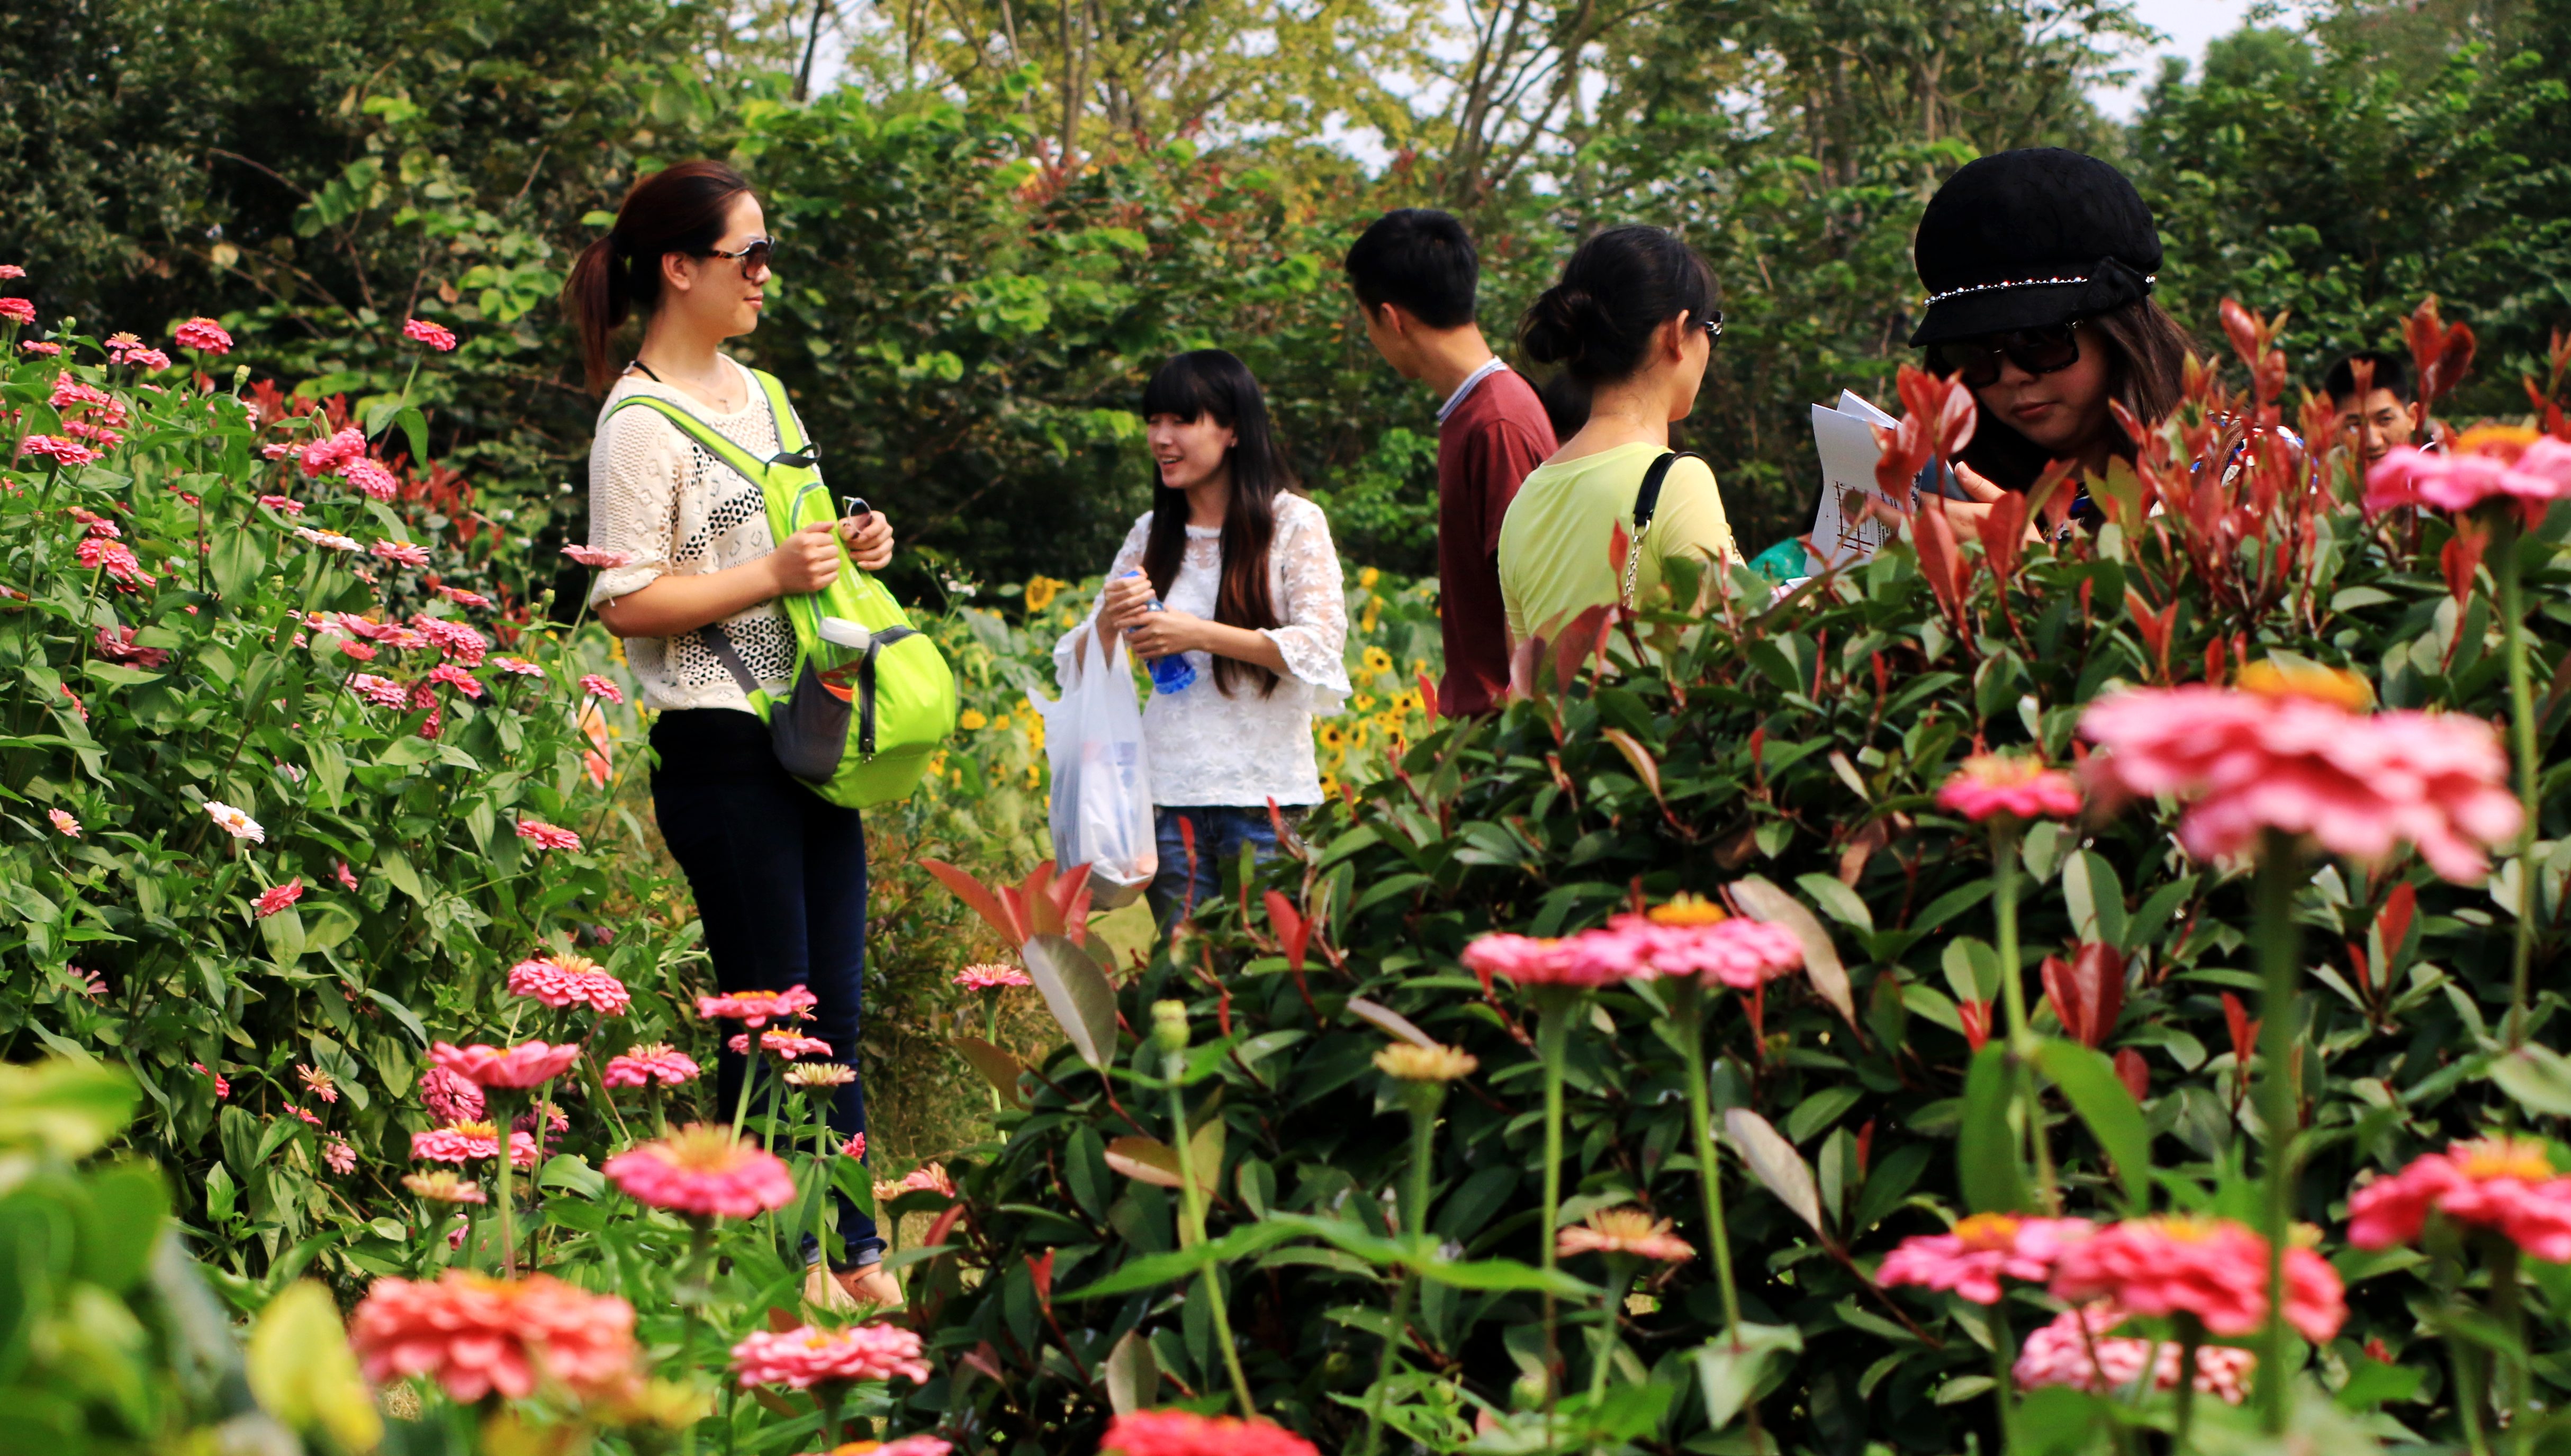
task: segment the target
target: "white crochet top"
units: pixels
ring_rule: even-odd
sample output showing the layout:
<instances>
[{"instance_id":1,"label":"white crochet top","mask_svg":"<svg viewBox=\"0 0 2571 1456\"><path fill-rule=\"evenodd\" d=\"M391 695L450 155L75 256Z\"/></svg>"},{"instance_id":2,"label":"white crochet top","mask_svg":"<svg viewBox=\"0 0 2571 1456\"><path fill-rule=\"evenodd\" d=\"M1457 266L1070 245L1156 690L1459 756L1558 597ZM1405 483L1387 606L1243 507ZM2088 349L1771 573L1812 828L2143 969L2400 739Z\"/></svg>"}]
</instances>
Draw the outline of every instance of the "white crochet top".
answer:
<instances>
[{"instance_id":1,"label":"white crochet top","mask_svg":"<svg viewBox=\"0 0 2571 1456\"><path fill-rule=\"evenodd\" d=\"M590 462L590 547L631 555L629 564L599 573L588 596L592 606L629 594L666 574L707 574L755 561L775 549L762 493L757 485L691 439L654 408L640 406L613 413L619 402L640 394L671 400L760 458L779 451L779 434L765 392L747 368L730 359L748 400L736 413L720 414L696 397L629 370L610 391L601 414ZM654 710L721 708L749 711L745 694L697 633L671 638L629 638L626 658L641 687L643 707ZM790 625L772 601L752 607L721 624L744 660L765 686L785 685L796 648Z\"/></svg>"},{"instance_id":2,"label":"white crochet top","mask_svg":"<svg viewBox=\"0 0 2571 1456\"><path fill-rule=\"evenodd\" d=\"M1196 684L1173 696L1154 692L1144 711L1144 735L1154 803L1175 806L1263 806L1272 797L1282 806L1318 804L1322 798L1312 736L1312 716L1334 712L1350 691L1344 661L1347 625L1340 564L1321 508L1296 494L1279 494L1269 570L1272 598L1285 625L1263 631L1276 642L1289 671L1267 698L1246 680L1228 698L1216 686L1210 654L1194 650L1184 655L1197 671ZM1221 575L1220 530L1190 526L1178 578L1163 598L1165 607L1213 620ZM1057 679L1068 687L1077 672L1098 670L1095 602L1087 620L1057 643ZM1109 580L1140 567L1153 515L1148 511L1134 525L1108 572ZM1072 651L1086 637L1089 648L1076 666Z\"/></svg>"}]
</instances>

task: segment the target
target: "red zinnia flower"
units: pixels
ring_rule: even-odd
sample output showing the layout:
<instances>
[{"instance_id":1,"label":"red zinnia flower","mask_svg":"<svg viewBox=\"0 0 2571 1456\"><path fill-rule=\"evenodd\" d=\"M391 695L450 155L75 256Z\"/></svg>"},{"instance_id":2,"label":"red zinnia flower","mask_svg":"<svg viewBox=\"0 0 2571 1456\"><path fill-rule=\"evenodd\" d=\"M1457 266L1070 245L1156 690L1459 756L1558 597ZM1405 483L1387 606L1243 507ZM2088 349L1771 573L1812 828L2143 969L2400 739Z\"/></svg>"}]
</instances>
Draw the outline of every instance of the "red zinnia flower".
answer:
<instances>
[{"instance_id":1,"label":"red zinnia flower","mask_svg":"<svg viewBox=\"0 0 2571 1456\"><path fill-rule=\"evenodd\" d=\"M402 331L405 337L424 343L433 350L441 352L450 351L458 345L457 337L450 329L416 318L405 320Z\"/></svg>"},{"instance_id":2,"label":"red zinnia flower","mask_svg":"<svg viewBox=\"0 0 2571 1456\"><path fill-rule=\"evenodd\" d=\"M2349 1198L2349 1240L2359 1248L2378 1249L2416 1240L2431 1211L2461 1222L2493 1229L2535 1257L2552 1262L2571 1261L2571 1178L2555 1173L2546 1144L2538 1140L2497 1137L2473 1142L2453 1142L2445 1153L2424 1155L2393 1176L2375 1179L2355 1190Z\"/></svg>"},{"instance_id":3,"label":"red zinnia flower","mask_svg":"<svg viewBox=\"0 0 2571 1456\"><path fill-rule=\"evenodd\" d=\"M175 341L183 347L219 355L230 351L234 343L232 336L217 320L199 315L178 326L174 334Z\"/></svg>"},{"instance_id":4,"label":"red zinnia flower","mask_svg":"<svg viewBox=\"0 0 2571 1456\"><path fill-rule=\"evenodd\" d=\"M541 1380L557 1381L578 1396L606 1393L631 1379L636 1356L633 1307L621 1297L588 1293L542 1273L512 1282L451 1269L435 1283L390 1277L377 1279L350 1318L349 1338L368 1380L379 1384L416 1375L431 1375L457 1402L472 1403L494 1392L514 1401L534 1395Z\"/></svg>"},{"instance_id":5,"label":"red zinnia flower","mask_svg":"<svg viewBox=\"0 0 2571 1456\"><path fill-rule=\"evenodd\" d=\"M2055 1297L2077 1304L2104 1297L2133 1313L2154 1317L2193 1312L2215 1336L2236 1337L2258 1330L2268 1319L2269 1240L2244 1224L2221 1218L2175 1216L2127 1220L2109 1225L2062 1250L2050 1288ZM2346 1317L2341 1281L2329 1264L2310 1248L2293 1246L2286 1249L2287 1321L2317 1345L2331 1337Z\"/></svg>"},{"instance_id":6,"label":"red zinnia flower","mask_svg":"<svg viewBox=\"0 0 2571 1456\"><path fill-rule=\"evenodd\" d=\"M255 919L263 919L282 911L299 900L303 892L301 880L298 874L283 885L269 887L261 892L255 905Z\"/></svg>"},{"instance_id":7,"label":"red zinnia flower","mask_svg":"<svg viewBox=\"0 0 2571 1456\"><path fill-rule=\"evenodd\" d=\"M577 1058L581 1048L576 1044L549 1046L541 1041L531 1041L504 1049L482 1044L458 1046L440 1040L431 1049L431 1062L486 1089L495 1087L523 1089L539 1086L562 1074Z\"/></svg>"}]
</instances>

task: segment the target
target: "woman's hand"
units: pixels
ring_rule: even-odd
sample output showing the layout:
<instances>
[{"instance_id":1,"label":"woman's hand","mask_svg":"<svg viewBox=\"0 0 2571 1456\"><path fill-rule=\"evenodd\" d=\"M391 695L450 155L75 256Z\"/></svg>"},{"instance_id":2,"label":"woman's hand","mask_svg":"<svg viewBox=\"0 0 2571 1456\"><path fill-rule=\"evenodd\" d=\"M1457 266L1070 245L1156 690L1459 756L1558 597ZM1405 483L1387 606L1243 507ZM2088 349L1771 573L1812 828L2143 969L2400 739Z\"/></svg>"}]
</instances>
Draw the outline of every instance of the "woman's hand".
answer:
<instances>
[{"instance_id":1,"label":"woman's hand","mask_svg":"<svg viewBox=\"0 0 2571 1456\"><path fill-rule=\"evenodd\" d=\"M1140 622L1127 630L1127 641L1136 655L1147 660L1165 657L1192 650L1214 650L1205 620L1191 614L1166 609L1159 612L1145 612Z\"/></svg>"},{"instance_id":2,"label":"woman's hand","mask_svg":"<svg viewBox=\"0 0 2571 1456\"><path fill-rule=\"evenodd\" d=\"M846 518L836 524L858 567L869 572L879 572L890 562L894 548L894 535L886 517L879 511L870 511L863 515Z\"/></svg>"},{"instance_id":3,"label":"woman's hand","mask_svg":"<svg viewBox=\"0 0 2571 1456\"><path fill-rule=\"evenodd\" d=\"M781 542L765 560L775 588L772 596L818 592L836 579L841 559L839 543L832 538L839 523L821 522L801 528ZM889 555L889 532L886 528L886 554Z\"/></svg>"},{"instance_id":4,"label":"woman's hand","mask_svg":"<svg viewBox=\"0 0 2571 1456\"><path fill-rule=\"evenodd\" d=\"M1118 631L1140 624L1146 617L1158 615L1148 611L1153 592L1149 578L1139 575L1109 580L1102 594L1099 616L1102 627Z\"/></svg>"}]
</instances>

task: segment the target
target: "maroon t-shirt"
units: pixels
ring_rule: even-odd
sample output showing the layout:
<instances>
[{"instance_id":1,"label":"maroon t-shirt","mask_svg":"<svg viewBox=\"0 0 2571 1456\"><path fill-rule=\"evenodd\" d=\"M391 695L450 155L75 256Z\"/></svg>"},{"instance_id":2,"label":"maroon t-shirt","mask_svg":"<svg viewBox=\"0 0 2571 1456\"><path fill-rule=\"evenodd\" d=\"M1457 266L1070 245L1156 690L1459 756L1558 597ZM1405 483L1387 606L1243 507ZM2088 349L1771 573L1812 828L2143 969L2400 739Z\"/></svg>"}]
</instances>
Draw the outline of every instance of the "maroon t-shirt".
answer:
<instances>
[{"instance_id":1,"label":"maroon t-shirt","mask_svg":"<svg viewBox=\"0 0 2571 1456\"><path fill-rule=\"evenodd\" d=\"M1503 369L1486 376L1440 425L1438 460L1439 502L1438 560L1445 671L1438 697L1440 715L1452 718L1488 713L1505 693L1510 675L1505 611L1496 565L1502 520L1523 478L1557 450L1558 443L1535 389L1516 371Z\"/></svg>"}]
</instances>

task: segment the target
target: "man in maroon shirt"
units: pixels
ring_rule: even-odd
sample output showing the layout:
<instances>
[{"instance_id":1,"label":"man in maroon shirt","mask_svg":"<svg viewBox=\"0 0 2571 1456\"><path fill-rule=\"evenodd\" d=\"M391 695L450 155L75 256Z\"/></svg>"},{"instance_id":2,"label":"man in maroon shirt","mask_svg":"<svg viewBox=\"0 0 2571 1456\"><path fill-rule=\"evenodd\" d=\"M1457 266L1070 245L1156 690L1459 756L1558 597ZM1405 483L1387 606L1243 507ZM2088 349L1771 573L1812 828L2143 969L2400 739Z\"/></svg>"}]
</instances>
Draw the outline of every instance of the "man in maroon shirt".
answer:
<instances>
[{"instance_id":1,"label":"man in maroon shirt","mask_svg":"<svg viewBox=\"0 0 2571 1456\"><path fill-rule=\"evenodd\" d=\"M1350 248L1344 264L1371 342L1400 375L1426 383L1440 396L1438 566L1441 628L1446 672L1438 693L1438 712L1453 719L1492 712L1507 688L1510 650L1496 564L1501 523L1522 479L1558 448L1554 429L1534 388L1491 353L1473 317L1479 263L1470 238L1456 219L1439 211L1402 208L1375 221Z\"/></svg>"}]
</instances>

